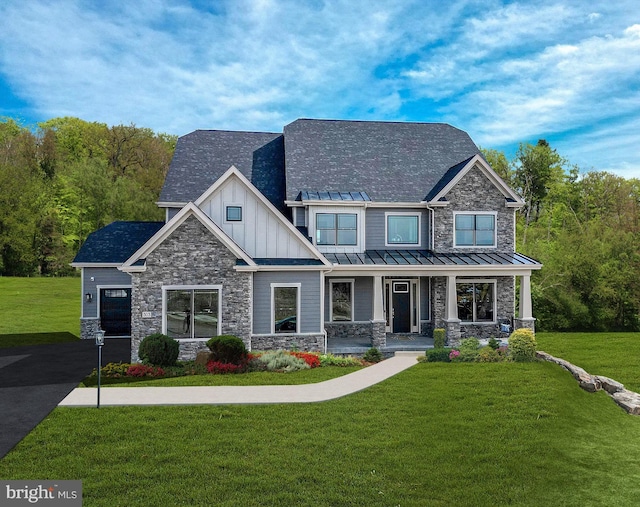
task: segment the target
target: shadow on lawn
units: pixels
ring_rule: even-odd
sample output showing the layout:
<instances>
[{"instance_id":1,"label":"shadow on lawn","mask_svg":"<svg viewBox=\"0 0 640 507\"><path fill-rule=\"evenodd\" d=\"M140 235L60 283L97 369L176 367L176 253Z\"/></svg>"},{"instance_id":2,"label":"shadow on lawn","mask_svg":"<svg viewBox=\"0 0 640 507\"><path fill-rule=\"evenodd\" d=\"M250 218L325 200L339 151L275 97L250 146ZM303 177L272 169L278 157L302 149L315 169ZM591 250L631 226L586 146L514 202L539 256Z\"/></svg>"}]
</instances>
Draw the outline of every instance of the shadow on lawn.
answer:
<instances>
[{"instance_id":1,"label":"shadow on lawn","mask_svg":"<svg viewBox=\"0 0 640 507\"><path fill-rule=\"evenodd\" d=\"M69 332L49 332L47 333L30 333L8 334L0 335L0 348L17 347L24 346L50 344L78 341L80 338Z\"/></svg>"}]
</instances>

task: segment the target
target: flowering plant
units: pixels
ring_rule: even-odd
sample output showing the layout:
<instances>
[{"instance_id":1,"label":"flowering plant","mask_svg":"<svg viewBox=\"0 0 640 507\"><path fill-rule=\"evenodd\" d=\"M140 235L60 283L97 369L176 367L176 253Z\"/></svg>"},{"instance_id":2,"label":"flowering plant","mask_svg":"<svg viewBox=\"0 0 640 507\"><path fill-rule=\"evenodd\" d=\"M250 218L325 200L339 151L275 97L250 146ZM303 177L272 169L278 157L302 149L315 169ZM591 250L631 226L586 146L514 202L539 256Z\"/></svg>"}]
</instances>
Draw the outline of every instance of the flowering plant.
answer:
<instances>
[{"instance_id":1,"label":"flowering plant","mask_svg":"<svg viewBox=\"0 0 640 507\"><path fill-rule=\"evenodd\" d=\"M162 368L158 367L150 366L142 364L133 364L127 369L126 376L131 377L146 377L144 376L157 377L164 376L165 372Z\"/></svg>"},{"instance_id":2,"label":"flowering plant","mask_svg":"<svg viewBox=\"0 0 640 507\"><path fill-rule=\"evenodd\" d=\"M449 358L450 360L454 360L460 356L460 351L453 349L449 354Z\"/></svg>"},{"instance_id":3,"label":"flowering plant","mask_svg":"<svg viewBox=\"0 0 640 507\"><path fill-rule=\"evenodd\" d=\"M320 358L318 354L309 353L305 352L292 352L288 353L293 356L303 360L308 364L310 368L315 368L320 366Z\"/></svg>"},{"instance_id":4,"label":"flowering plant","mask_svg":"<svg viewBox=\"0 0 640 507\"><path fill-rule=\"evenodd\" d=\"M209 373L214 374L222 374L237 373L242 372L246 365L240 365L229 363L225 363L217 361L209 361L207 364L207 369Z\"/></svg>"}]
</instances>

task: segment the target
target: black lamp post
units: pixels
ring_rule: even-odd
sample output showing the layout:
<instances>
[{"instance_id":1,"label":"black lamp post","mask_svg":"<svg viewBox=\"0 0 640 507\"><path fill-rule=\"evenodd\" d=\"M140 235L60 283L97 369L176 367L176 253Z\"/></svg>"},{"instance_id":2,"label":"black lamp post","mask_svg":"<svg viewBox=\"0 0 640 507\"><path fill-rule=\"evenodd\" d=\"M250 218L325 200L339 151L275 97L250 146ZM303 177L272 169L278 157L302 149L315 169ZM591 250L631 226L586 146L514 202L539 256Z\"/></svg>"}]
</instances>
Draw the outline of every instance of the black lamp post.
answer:
<instances>
[{"instance_id":1,"label":"black lamp post","mask_svg":"<svg viewBox=\"0 0 640 507\"><path fill-rule=\"evenodd\" d=\"M100 329L95 332L95 338L96 346L98 346L98 373L97 396L97 408L100 408L100 397L101 377L102 355L102 347L104 344L105 332Z\"/></svg>"}]
</instances>

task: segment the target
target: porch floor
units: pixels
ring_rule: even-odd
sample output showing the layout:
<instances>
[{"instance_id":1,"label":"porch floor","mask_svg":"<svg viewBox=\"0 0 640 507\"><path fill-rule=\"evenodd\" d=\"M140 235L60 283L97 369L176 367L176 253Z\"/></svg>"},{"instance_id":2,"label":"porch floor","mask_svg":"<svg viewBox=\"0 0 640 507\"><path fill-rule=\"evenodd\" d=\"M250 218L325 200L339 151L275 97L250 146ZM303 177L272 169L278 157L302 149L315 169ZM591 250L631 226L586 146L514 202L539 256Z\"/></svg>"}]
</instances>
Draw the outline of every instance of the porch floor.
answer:
<instances>
[{"instance_id":1,"label":"porch floor","mask_svg":"<svg viewBox=\"0 0 640 507\"><path fill-rule=\"evenodd\" d=\"M408 351L422 351L433 347L433 338L427 336L416 334L400 334L386 333L386 347L380 351L385 352ZM371 340L364 337L359 338L345 339L329 339L327 345L327 352L334 354L361 354L367 351L371 346Z\"/></svg>"}]
</instances>

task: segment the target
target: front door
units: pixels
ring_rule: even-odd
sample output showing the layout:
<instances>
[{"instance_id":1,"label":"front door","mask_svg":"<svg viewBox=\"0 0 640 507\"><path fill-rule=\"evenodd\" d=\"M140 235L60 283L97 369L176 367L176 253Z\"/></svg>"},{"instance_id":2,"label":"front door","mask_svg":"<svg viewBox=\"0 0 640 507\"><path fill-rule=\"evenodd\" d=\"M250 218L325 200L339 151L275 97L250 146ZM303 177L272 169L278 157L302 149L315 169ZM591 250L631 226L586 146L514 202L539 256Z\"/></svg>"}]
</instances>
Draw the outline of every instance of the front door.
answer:
<instances>
[{"instance_id":1,"label":"front door","mask_svg":"<svg viewBox=\"0 0 640 507\"><path fill-rule=\"evenodd\" d=\"M392 333L407 333L411 332L411 295L410 291L411 285L409 281L392 281Z\"/></svg>"},{"instance_id":2,"label":"front door","mask_svg":"<svg viewBox=\"0 0 640 507\"><path fill-rule=\"evenodd\" d=\"M108 288L106 289L100 289L100 311L101 327L105 332L106 336L131 336L131 288Z\"/></svg>"}]
</instances>

